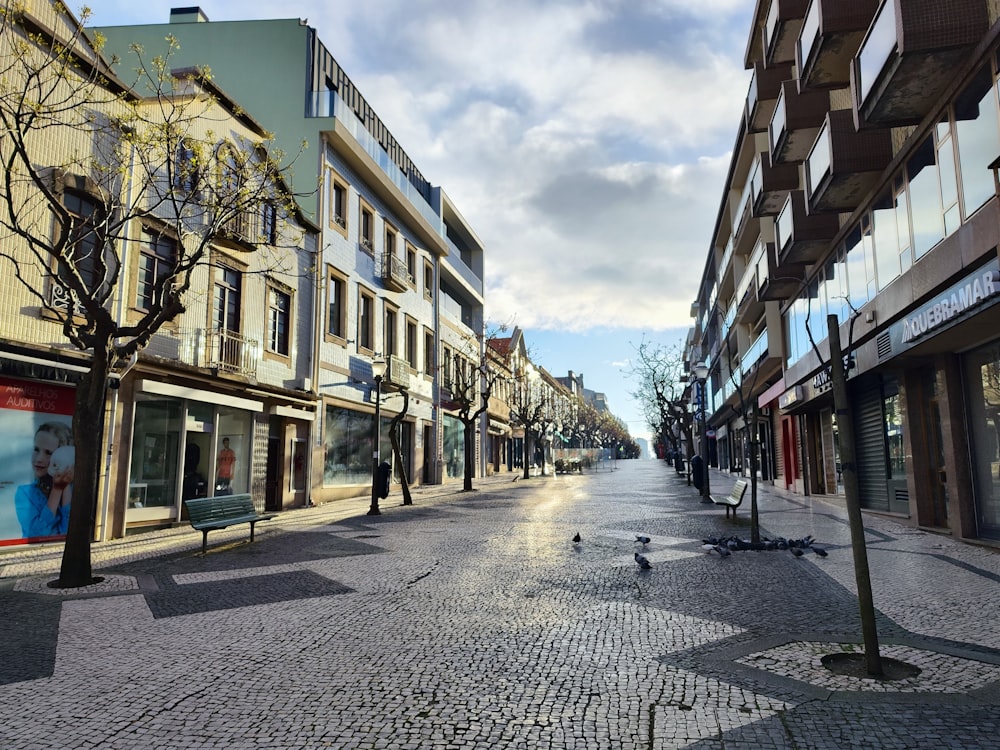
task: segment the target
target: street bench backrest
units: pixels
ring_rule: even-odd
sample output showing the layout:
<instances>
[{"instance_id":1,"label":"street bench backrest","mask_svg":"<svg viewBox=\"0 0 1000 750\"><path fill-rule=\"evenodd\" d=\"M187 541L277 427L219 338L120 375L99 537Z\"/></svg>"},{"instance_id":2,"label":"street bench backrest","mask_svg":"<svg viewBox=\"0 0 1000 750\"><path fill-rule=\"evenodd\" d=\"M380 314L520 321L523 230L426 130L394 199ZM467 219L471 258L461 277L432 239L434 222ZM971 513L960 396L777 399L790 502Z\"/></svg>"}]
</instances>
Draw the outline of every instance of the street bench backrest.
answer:
<instances>
[{"instance_id":1,"label":"street bench backrest","mask_svg":"<svg viewBox=\"0 0 1000 750\"><path fill-rule=\"evenodd\" d=\"M235 494L233 495L189 499L184 501L188 509L191 522L196 524L255 515L255 510L251 494Z\"/></svg>"},{"instance_id":2,"label":"street bench backrest","mask_svg":"<svg viewBox=\"0 0 1000 750\"><path fill-rule=\"evenodd\" d=\"M744 479L741 479L736 481L730 496L733 500L737 501L741 500L748 486L748 481Z\"/></svg>"}]
</instances>

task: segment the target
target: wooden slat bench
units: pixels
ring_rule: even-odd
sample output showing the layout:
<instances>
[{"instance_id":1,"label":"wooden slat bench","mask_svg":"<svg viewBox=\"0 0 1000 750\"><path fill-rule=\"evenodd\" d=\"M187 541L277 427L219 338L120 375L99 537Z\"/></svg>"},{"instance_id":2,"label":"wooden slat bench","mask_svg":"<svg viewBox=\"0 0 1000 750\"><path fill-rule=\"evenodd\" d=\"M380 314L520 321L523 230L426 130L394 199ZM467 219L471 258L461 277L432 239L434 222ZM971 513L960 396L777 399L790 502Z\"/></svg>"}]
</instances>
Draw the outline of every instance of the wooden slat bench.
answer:
<instances>
[{"instance_id":1,"label":"wooden slat bench","mask_svg":"<svg viewBox=\"0 0 1000 750\"><path fill-rule=\"evenodd\" d=\"M725 496L720 496L710 495L710 498L713 503L726 506L726 516L728 517L731 509L733 517L735 519L736 510L741 504L749 484L748 480L744 479L739 479L735 483L729 495Z\"/></svg>"},{"instance_id":2,"label":"wooden slat bench","mask_svg":"<svg viewBox=\"0 0 1000 750\"><path fill-rule=\"evenodd\" d=\"M278 514L258 514L253 505L252 495L247 494L228 495L189 499L184 501L188 510L191 526L203 532L203 555L207 548L207 535L209 531L243 523L250 523L250 541L254 541L254 527L257 522L274 518Z\"/></svg>"}]
</instances>

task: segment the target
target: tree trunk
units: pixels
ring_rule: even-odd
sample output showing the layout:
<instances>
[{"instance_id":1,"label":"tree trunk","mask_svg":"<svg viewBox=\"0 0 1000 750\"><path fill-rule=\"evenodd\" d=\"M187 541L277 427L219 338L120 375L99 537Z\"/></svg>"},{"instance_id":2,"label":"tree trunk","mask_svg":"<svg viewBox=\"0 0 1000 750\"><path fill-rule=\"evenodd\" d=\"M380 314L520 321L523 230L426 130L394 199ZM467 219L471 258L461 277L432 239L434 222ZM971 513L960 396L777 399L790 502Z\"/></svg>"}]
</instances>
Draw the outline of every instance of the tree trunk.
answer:
<instances>
[{"instance_id":1,"label":"tree trunk","mask_svg":"<svg viewBox=\"0 0 1000 750\"><path fill-rule=\"evenodd\" d=\"M464 447L464 474L463 491L473 491L473 479L475 464L475 453L474 449L475 441L475 420L464 423L463 437Z\"/></svg>"},{"instance_id":2,"label":"tree trunk","mask_svg":"<svg viewBox=\"0 0 1000 750\"><path fill-rule=\"evenodd\" d=\"M92 575L91 544L95 527L100 475L100 468L103 464L103 450L101 442L104 434L108 361L97 348L90 372L84 375L76 390L73 432L75 455L73 493L70 505L70 514L59 578L48 585L61 588L75 588L90 585L99 580Z\"/></svg>"},{"instance_id":3,"label":"tree trunk","mask_svg":"<svg viewBox=\"0 0 1000 750\"><path fill-rule=\"evenodd\" d=\"M523 478L526 479L530 478L530 466L529 462L530 448L530 434L526 429L522 446L523 450Z\"/></svg>"},{"instance_id":4,"label":"tree trunk","mask_svg":"<svg viewBox=\"0 0 1000 750\"><path fill-rule=\"evenodd\" d=\"M831 378L837 419L839 452L841 457L842 473L852 546L867 671L870 676L881 676L883 672L878 639L876 620L860 502L860 492L856 463L855 433L852 415L849 408L844 361L840 343L838 317L830 314L827 319L830 351Z\"/></svg>"},{"instance_id":5,"label":"tree trunk","mask_svg":"<svg viewBox=\"0 0 1000 750\"><path fill-rule=\"evenodd\" d=\"M403 505L412 505L412 498L409 489L406 468L401 451L399 443L398 430L398 426L407 413L409 397L407 390L400 390L403 397L403 406L399 413L390 420L389 434L391 446L400 470L400 478L403 497Z\"/></svg>"}]
</instances>

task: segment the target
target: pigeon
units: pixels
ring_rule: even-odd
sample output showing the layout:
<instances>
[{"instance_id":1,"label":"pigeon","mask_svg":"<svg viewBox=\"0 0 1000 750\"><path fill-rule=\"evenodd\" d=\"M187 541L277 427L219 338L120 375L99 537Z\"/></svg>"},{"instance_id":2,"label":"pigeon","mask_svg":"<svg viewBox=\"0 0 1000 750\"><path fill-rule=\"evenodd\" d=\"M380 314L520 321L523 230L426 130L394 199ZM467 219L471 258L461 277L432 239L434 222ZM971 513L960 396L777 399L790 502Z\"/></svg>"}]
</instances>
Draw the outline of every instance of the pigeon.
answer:
<instances>
[{"instance_id":1,"label":"pigeon","mask_svg":"<svg viewBox=\"0 0 1000 750\"><path fill-rule=\"evenodd\" d=\"M573 542L576 543L580 543L581 541L581 537L579 533L576 533L573 538Z\"/></svg>"},{"instance_id":2,"label":"pigeon","mask_svg":"<svg viewBox=\"0 0 1000 750\"><path fill-rule=\"evenodd\" d=\"M722 557L730 556L731 552L729 548L725 546L720 545L716 545L712 548Z\"/></svg>"},{"instance_id":3,"label":"pigeon","mask_svg":"<svg viewBox=\"0 0 1000 750\"><path fill-rule=\"evenodd\" d=\"M825 549L820 548L816 547L811 547L812 551L817 555L821 557L827 557L828 554Z\"/></svg>"},{"instance_id":4,"label":"pigeon","mask_svg":"<svg viewBox=\"0 0 1000 750\"><path fill-rule=\"evenodd\" d=\"M634 553L634 557L636 562L641 569L646 570L651 568L651 564L645 556L638 553Z\"/></svg>"},{"instance_id":5,"label":"pigeon","mask_svg":"<svg viewBox=\"0 0 1000 750\"><path fill-rule=\"evenodd\" d=\"M803 549L801 549L797 547L791 547L790 550L794 556L799 557L800 557L804 554L802 550Z\"/></svg>"},{"instance_id":6,"label":"pigeon","mask_svg":"<svg viewBox=\"0 0 1000 750\"><path fill-rule=\"evenodd\" d=\"M649 536L641 535L636 535L636 542L641 543L645 546L647 544L652 540Z\"/></svg>"}]
</instances>

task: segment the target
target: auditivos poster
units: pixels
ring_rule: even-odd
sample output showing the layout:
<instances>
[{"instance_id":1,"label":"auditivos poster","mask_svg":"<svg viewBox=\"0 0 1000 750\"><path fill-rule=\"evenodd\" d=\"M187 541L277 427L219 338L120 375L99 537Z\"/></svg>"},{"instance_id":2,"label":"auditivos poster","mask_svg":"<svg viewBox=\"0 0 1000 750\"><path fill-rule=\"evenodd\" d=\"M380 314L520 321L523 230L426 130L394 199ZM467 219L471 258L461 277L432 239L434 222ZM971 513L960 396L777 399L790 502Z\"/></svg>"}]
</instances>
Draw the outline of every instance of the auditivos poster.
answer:
<instances>
[{"instance_id":1,"label":"auditivos poster","mask_svg":"<svg viewBox=\"0 0 1000 750\"><path fill-rule=\"evenodd\" d=\"M0 545L46 540L63 537L68 527L69 511L72 500L75 456L72 431L75 391L70 387L34 381L0 377L0 477Z\"/></svg>"}]
</instances>

